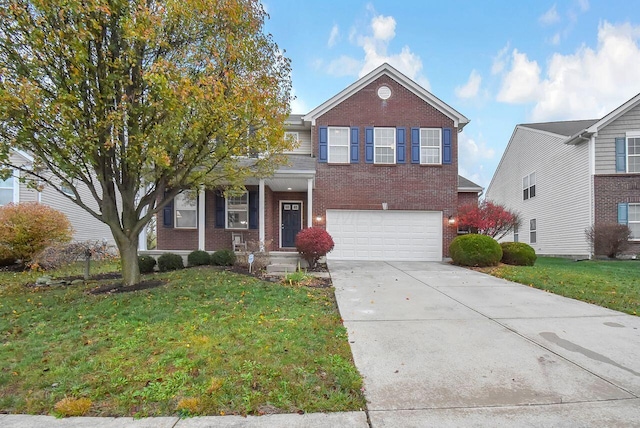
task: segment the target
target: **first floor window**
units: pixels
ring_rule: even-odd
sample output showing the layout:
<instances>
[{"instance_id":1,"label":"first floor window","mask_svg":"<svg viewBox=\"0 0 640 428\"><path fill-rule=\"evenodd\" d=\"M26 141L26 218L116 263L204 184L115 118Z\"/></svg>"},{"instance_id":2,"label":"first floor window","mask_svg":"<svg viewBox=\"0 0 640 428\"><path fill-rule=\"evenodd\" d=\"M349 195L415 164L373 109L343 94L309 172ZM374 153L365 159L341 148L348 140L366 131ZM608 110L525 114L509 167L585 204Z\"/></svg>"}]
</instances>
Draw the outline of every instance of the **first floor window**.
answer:
<instances>
[{"instance_id":1,"label":"first floor window","mask_svg":"<svg viewBox=\"0 0 640 428\"><path fill-rule=\"evenodd\" d=\"M226 199L227 220L226 229L248 229L249 225L248 216L249 209L248 198L248 192L246 192L240 196L231 196Z\"/></svg>"},{"instance_id":2,"label":"first floor window","mask_svg":"<svg viewBox=\"0 0 640 428\"><path fill-rule=\"evenodd\" d=\"M627 138L627 172L632 173L640 173L640 135Z\"/></svg>"},{"instance_id":3,"label":"first floor window","mask_svg":"<svg viewBox=\"0 0 640 428\"><path fill-rule=\"evenodd\" d=\"M374 164L395 164L395 145L396 139L395 135L396 129L394 128L374 128Z\"/></svg>"},{"instance_id":4,"label":"first floor window","mask_svg":"<svg viewBox=\"0 0 640 428\"><path fill-rule=\"evenodd\" d=\"M175 228L197 228L197 206L196 191L184 191L175 197L174 201L175 207Z\"/></svg>"},{"instance_id":5,"label":"first floor window","mask_svg":"<svg viewBox=\"0 0 640 428\"><path fill-rule=\"evenodd\" d=\"M420 164L441 164L441 134L442 130L438 128L420 128Z\"/></svg>"},{"instance_id":6,"label":"first floor window","mask_svg":"<svg viewBox=\"0 0 640 428\"><path fill-rule=\"evenodd\" d=\"M628 204L628 226L631 231L631 238L635 240L640 240L640 204Z\"/></svg>"},{"instance_id":7,"label":"first floor window","mask_svg":"<svg viewBox=\"0 0 640 428\"><path fill-rule=\"evenodd\" d=\"M526 200L535 197L536 193L536 176L535 172L523 177L522 183L523 195L523 200Z\"/></svg>"},{"instance_id":8,"label":"first floor window","mask_svg":"<svg viewBox=\"0 0 640 428\"><path fill-rule=\"evenodd\" d=\"M328 127L328 163L335 163L344 164L349 163L349 146L350 142L349 139L350 129L347 127Z\"/></svg>"},{"instance_id":9,"label":"first floor window","mask_svg":"<svg viewBox=\"0 0 640 428\"><path fill-rule=\"evenodd\" d=\"M530 222L530 244L535 244L537 241L537 223L536 219L531 219Z\"/></svg>"},{"instance_id":10,"label":"first floor window","mask_svg":"<svg viewBox=\"0 0 640 428\"><path fill-rule=\"evenodd\" d=\"M513 241L515 242L519 242L519 233L518 226L516 225L513 230Z\"/></svg>"},{"instance_id":11,"label":"first floor window","mask_svg":"<svg viewBox=\"0 0 640 428\"><path fill-rule=\"evenodd\" d=\"M14 178L15 177L11 176L5 180L0 180L0 206L6 205L13 202L14 190Z\"/></svg>"}]
</instances>

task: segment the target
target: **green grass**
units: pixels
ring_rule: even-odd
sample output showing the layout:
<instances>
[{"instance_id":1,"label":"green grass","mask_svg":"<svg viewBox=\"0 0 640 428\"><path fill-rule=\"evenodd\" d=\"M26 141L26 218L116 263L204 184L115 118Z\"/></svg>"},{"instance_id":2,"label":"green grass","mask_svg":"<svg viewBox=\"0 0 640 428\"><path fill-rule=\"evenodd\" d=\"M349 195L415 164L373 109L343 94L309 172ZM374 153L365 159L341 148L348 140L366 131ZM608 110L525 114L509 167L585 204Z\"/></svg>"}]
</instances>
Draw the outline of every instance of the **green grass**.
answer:
<instances>
[{"instance_id":1,"label":"green grass","mask_svg":"<svg viewBox=\"0 0 640 428\"><path fill-rule=\"evenodd\" d=\"M502 265L498 267L481 269L487 273L502 278L528 285L564 296L580 300L637 316L640 311L640 261L631 260L623 261L618 260L610 261L586 261L576 262L572 260L557 258L539 257L533 267Z\"/></svg>"},{"instance_id":2,"label":"green grass","mask_svg":"<svg viewBox=\"0 0 640 428\"><path fill-rule=\"evenodd\" d=\"M346 333L337 311L332 288L293 287L265 282L250 277L204 267L154 275L167 280L167 284L153 289L112 295L88 295L86 291L100 284L37 289L27 288L22 284L35 280L37 273L0 273L0 413L52 414L55 403L66 397L89 398L93 403L88 414L100 416L129 416L251 414L274 412L321 412L358 410L364 407L361 378L353 364ZM114 269L115 265L93 266L94 271Z\"/></svg>"}]
</instances>

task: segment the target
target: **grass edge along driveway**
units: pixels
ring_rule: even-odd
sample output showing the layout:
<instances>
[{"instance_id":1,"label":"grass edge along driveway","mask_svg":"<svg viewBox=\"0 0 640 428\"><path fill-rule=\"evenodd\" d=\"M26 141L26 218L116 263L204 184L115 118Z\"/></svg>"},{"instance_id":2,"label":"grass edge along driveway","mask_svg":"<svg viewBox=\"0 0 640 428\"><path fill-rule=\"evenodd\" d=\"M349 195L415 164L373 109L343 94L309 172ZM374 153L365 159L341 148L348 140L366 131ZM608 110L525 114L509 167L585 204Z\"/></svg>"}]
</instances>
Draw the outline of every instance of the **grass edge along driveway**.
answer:
<instances>
[{"instance_id":1,"label":"grass edge along driveway","mask_svg":"<svg viewBox=\"0 0 640 428\"><path fill-rule=\"evenodd\" d=\"M84 414L95 416L136 416L253 414L303 412L325 412L359 410L365 406L361 378L353 363L346 330L341 322L332 288L308 288L269 283L248 276L202 267L154 275L167 281L166 285L147 290L109 295L90 295L85 292L102 284L95 282L82 286L26 288L23 283L34 275L0 272L0 413L59 414L53 406L64 398L80 399L91 404Z\"/></svg>"},{"instance_id":2,"label":"grass edge along driveway","mask_svg":"<svg viewBox=\"0 0 640 428\"><path fill-rule=\"evenodd\" d=\"M640 260L604 260L576 261L569 259L546 257L539 257L534 266L517 266L501 265L497 267L482 268L481 271L497 277L516 282L567 297L583 301L636 316L640 313Z\"/></svg>"}]
</instances>

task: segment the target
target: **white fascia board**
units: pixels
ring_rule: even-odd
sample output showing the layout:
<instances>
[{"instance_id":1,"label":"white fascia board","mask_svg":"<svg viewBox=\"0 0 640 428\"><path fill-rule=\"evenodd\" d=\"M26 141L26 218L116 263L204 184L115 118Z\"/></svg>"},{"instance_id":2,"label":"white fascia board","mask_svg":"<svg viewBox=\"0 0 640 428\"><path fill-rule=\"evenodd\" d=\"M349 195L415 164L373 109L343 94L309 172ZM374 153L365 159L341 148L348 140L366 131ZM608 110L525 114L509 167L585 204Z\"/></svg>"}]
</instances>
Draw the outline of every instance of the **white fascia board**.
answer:
<instances>
[{"instance_id":1,"label":"white fascia board","mask_svg":"<svg viewBox=\"0 0 640 428\"><path fill-rule=\"evenodd\" d=\"M598 129L607 125L614 120L621 116L634 107L640 102L640 93L635 96L611 112L605 116L600 120L585 130L592 134L597 133Z\"/></svg>"}]
</instances>

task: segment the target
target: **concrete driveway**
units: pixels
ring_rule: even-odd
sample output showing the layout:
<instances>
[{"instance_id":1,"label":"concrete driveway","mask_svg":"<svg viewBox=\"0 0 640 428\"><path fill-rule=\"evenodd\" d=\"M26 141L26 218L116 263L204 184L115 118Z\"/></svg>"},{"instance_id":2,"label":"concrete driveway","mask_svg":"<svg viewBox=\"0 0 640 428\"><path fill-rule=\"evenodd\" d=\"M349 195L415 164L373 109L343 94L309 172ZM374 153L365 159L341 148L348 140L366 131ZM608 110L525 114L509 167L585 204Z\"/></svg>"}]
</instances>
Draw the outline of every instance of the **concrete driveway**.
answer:
<instances>
[{"instance_id":1,"label":"concrete driveway","mask_svg":"<svg viewBox=\"0 0 640 428\"><path fill-rule=\"evenodd\" d=\"M548 426L639 427L640 420L640 318L563 297L444 263L426 262L331 262L329 266L340 311L347 329L356 365L364 377L371 427Z\"/></svg>"}]
</instances>

